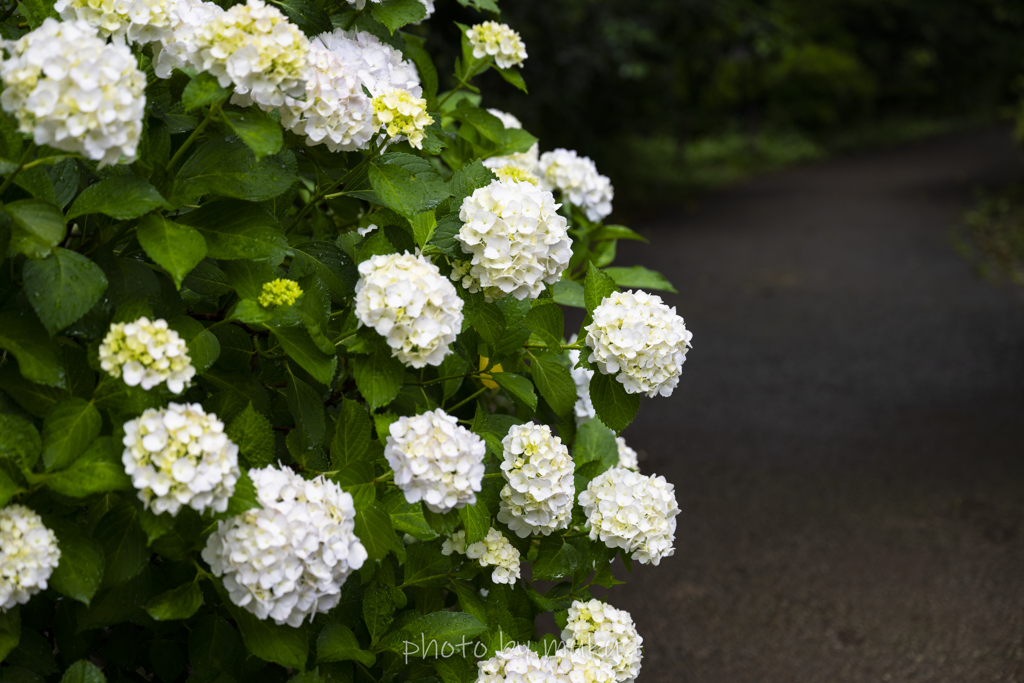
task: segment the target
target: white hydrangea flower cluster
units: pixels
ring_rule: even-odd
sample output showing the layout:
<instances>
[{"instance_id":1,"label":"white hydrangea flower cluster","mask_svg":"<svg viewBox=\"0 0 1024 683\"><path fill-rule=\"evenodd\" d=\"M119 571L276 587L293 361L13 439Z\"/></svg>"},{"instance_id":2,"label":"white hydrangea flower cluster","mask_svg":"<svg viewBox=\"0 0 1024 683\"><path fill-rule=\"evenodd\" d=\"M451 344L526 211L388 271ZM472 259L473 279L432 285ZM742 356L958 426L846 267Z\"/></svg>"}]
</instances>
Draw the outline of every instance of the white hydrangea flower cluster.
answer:
<instances>
[{"instance_id":1,"label":"white hydrangea flower cluster","mask_svg":"<svg viewBox=\"0 0 1024 683\"><path fill-rule=\"evenodd\" d=\"M487 296L488 301L510 294L518 299L537 298L544 290L544 285L558 282L572 255L566 219L557 213L558 206L551 193L526 182L496 180L465 198L460 208L460 218L464 223L456 237L465 253L472 256L470 274Z\"/></svg>"},{"instance_id":2,"label":"white hydrangea flower cluster","mask_svg":"<svg viewBox=\"0 0 1024 683\"><path fill-rule=\"evenodd\" d=\"M425 137L425 129L435 121L426 111L427 105L425 99L414 96L406 90L392 87L373 99L374 123L376 128L383 127L390 138L405 138L413 148L422 149L422 143Z\"/></svg>"},{"instance_id":3,"label":"white hydrangea flower cluster","mask_svg":"<svg viewBox=\"0 0 1024 683\"><path fill-rule=\"evenodd\" d=\"M585 648L579 649L561 648L551 657L552 667L560 682L574 683L578 681L588 683L616 683L616 677L612 665Z\"/></svg>"},{"instance_id":4,"label":"white hydrangea flower cluster","mask_svg":"<svg viewBox=\"0 0 1024 683\"><path fill-rule=\"evenodd\" d=\"M564 676L557 676L554 668L555 662L552 657L542 657L525 645L514 645L497 652L491 658L478 661L478 677L475 683L561 683L566 680Z\"/></svg>"},{"instance_id":5,"label":"white hydrangea flower cluster","mask_svg":"<svg viewBox=\"0 0 1024 683\"><path fill-rule=\"evenodd\" d=\"M172 20L168 11L174 0L58 0L53 7L66 21L81 20L96 28L101 36L113 38L114 42L122 44L126 42L142 44L170 39Z\"/></svg>"},{"instance_id":6,"label":"white hydrangea flower cluster","mask_svg":"<svg viewBox=\"0 0 1024 683\"><path fill-rule=\"evenodd\" d=\"M262 106L277 107L284 105L286 97L301 98L305 96L307 83L313 71L309 58L309 42L305 35L277 9L260 0L247 0L246 4L235 5L198 27L187 42L189 63L192 67L215 75L223 88L234 86L235 94L231 101L244 105L254 102Z\"/></svg>"},{"instance_id":7,"label":"white hydrangea flower cluster","mask_svg":"<svg viewBox=\"0 0 1024 683\"><path fill-rule=\"evenodd\" d=\"M157 76L164 79L170 78L173 69L190 66L189 58L194 51L194 37L201 28L223 14L224 10L214 3L201 0L175 0L169 4L167 11L170 19L170 31L152 46L154 71Z\"/></svg>"},{"instance_id":8,"label":"white hydrangea flower cluster","mask_svg":"<svg viewBox=\"0 0 1024 683\"><path fill-rule=\"evenodd\" d=\"M488 21L472 26L465 33L473 48L473 55L477 60L492 56L498 68L505 69L517 66L522 66L527 57L525 45L519 34L507 25L492 21Z\"/></svg>"},{"instance_id":9,"label":"white hydrangea flower cluster","mask_svg":"<svg viewBox=\"0 0 1024 683\"><path fill-rule=\"evenodd\" d=\"M480 491L485 470L483 462L487 447L479 436L458 424L458 420L439 408L413 417L402 416L390 425L384 453L386 459L393 470L395 484L404 491L406 500L412 504L422 500L431 511L440 514L476 503L476 492Z\"/></svg>"},{"instance_id":10,"label":"white hydrangea flower cluster","mask_svg":"<svg viewBox=\"0 0 1024 683\"><path fill-rule=\"evenodd\" d=\"M575 600L569 609L566 628L562 630L561 637L568 649L589 652L598 660L612 669L615 683L632 683L638 676L641 666L643 639L638 633L629 613L597 600L587 601Z\"/></svg>"},{"instance_id":11,"label":"white hydrangea flower cluster","mask_svg":"<svg viewBox=\"0 0 1024 683\"><path fill-rule=\"evenodd\" d=\"M580 426L597 415L591 399L589 389L594 372L584 367L576 367L580 357L580 351L574 349L569 352L569 357L572 364L570 371L577 390L577 400L574 406L576 425ZM575 344L575 336L569 342Z\"/></svg>"},{"instance_id":12,"label":"white hydrangea flower cluster","mask_svg":"<svg viewBox=\"0 0 1024 683\"><path fill-rule=\"evenodd\" d=\"M450 352L450 347L461 330L464 304L451 282L442 275L436 265L423 257L407 254L376 255L358 265L360 276L355 289L355 312L360 324L372 327L386 339L394 354L404 363L418 369L427 365L438 366Z\"/></svg>"},{"instance_id":13,"label":"white hydrangea flower cluster","mask_svg":"<svg viewBox=\"0 0 1024 683\"><path fill-rule=\"evenodd\" d=\"M167 320L159 319L152 321L143 316L131 323L113 323L99 348L99 358L102 369L114 377L122 377L126 384L149 390L164 382L172 393L179 394L189 385L196 372L185 344L176 331L169 329Z\"/></svg>"},{"instance_id":14,"label":"white hydrangea flower cluster","mask_svg":"<svg viewBox=\"0 0 1024 683\"><path fill-rule=\"evenodd\" d=\"M55 534L43 524L41 517L30 508L17 504L12 504L0 510L0 611L6 611L20 604L24 604L35 594L47 588L49 578L59 562L61 555Z\"/></svg>"},{"instance_id":15,"label":"white hydrangea flower cluster","mask_svg":"<svg viewBox=\"0 0 1024 683\"><path fill-rule=\"evenodd\" d=\"M218 512L225 512L240 474L238 463L238 447L224 434L224 423L213 413L207 414L199 404L179 404L171 402L167 408L145 410L140 416L125 423L124 429L122 461L138 492L139 499L156 514L167 512L176 517L182 505L186 505L201 513L209 509Z\"/></svg>"},{"instance_id":16,"label":"white hydrangea flower cluster","mask_svg":"<svg viewBox=\"0 0 1024 683\"><path fill-rule=\"evenodd\" d=\"M659 565L661 559L673 555L676 524L675 516L679 513L673 486L660 476L646 476L625 468L612 468L592 480L585 491L580 494L579 502L588 518L589 534L592 540L600 540L610 548L619 548L632 553L631 557L643 564Z\"/></svg>"},{"instance_id":17,"label":"white hydrangea flower cluster","mask_svg":"<svg viewBox=\"0 0 1024 683\"><path fill-rule=\"evenodd\" d=\"M589 362L596 363L603 374L615 376L629 394L646 393L650 398L657 395L670 396L677 385L687 351L691 347L692 333L686 329L683 318L676 314L676 309L663 303L661 297L638 290L623 292L616 292L604 298L601 303L593 312L593 321L587 328L586 346L590 349Z\"/></svg>"},{"instance_id":18,"label":"white hydrangea flower cluster","mask_svg":"<svg viewBox=\"0 0 1024 683\"><path fill-rule=\"evenodd\" d=\"M282 126L305 137L309 146L325 144L331 152L365 149L376 130L372 102L363 91L358 73L336 53L325 46L320 37L310 43L310 60L314 67L314 73L306 84L304 98L298 99L288 96L280 109Z\"/></svg>"},{"instance_id":19,"label":"white hydrangea flower cluster","mask_svg":"<svg viewBox=\"0 0 1024 683\"><path fill-rule=\"evenodd\" d=\"M545 535L567 526L575 494L574 463L561 439L553 434L549 426L529 422L523 425L513 425L502 442L503 452L502 473L507 482L500 493L500 506L497 517L520 537L541 533Z\"/></svg>"},{"instance_id":20,"label":"white hydrangea flower cluster","mask_svg":"<svg viewBox=\"0 0 1024 683\"><path fill-rule=\"evenodd\" d=\"M221 576L233 603L264 619L271 618L280 625L300 626L307 616L328 612L340 599L341 587L351 572L360 568L367 559L367 553L354 531L355 510L351 496L334 483L321 477L308 481L286 467L270 467L249 470L261 507L249 510L233 518L220 521L201 554L216 576Z\"/></svg>"},{"instance_id":21,"label":"white hydrangea flower cluster","mask_svg":"<svg viewBox=\"0 0 1024 683\"><path fill-rule=\"evenodd\" d=\"M82 21L59 22L47 17L40 27L17 40L3 43L10 56L0 64L0 75L4 88L0 101L2 108L16 117L22 133L31 134L36 145L47 145L68 152L81 154L104 165L134 161L143 125L146 77L137 67L136 59L127 46L106 43L92 26Z\"/></svg>"},{"instance_id":22,"label":"white hydrangea flower cluster","mask_svg":"<svg viewBox=\"0 0 1024 683\"><path fill-rule=\"evenodd\" d=\"M356 73L361 83L370 93L372 97L376 97L388 90L396 88L408 91L413 97L422 97L422 87L415 65L410 61L404 59L401 52L384 43L377 37L367 32L347 31L337 29L333 32L321 34L314 41L333 53L341 63Z\"/></svg>"},{"instance_id":23,"label":"white hydrangea flower cluster","mask_svg":"<svg viewBox=\"0 0 1024 683\"><path fill-rule=\"evenodd\" d=\"M550 152L546 152L539 158L539 170L542 181L548 189L558 189L562 194L563 199L584 210L589 220L596 222L601 221L611 213L614 190L609 178L599 173L591 158L580 156L576 152L560 148Z\"/></svg>"},{"instance_id":24,"label":"white hydrangea flower cluster","mask_svg":"<svg viewBox=\"0 0 1024 683\"><path fill-rule=\"evenodd\" d=\"M618 450L619 462L618 467L635 471L639 471L638 455L637 451L632 448L628 445L623 437L616 437Z\"/></svg>"},{"instance_id":25,"label":"white hydrangea flower cluster","mask_svg":"<svg viewBox=\"0 0 1024 683\"><path fill-rule=\"evenodd\" d=\"M451 537L445 540L442 547L442 554L447 555L457 552L470 558L478 560L480 565L484 567L491 566L495 567L491 576L492 582L514 585L520 577L520 552L496 529L491 527L483 540L466 546L466 532L462 530L458 531Z\"/></svg>"}]
</instances>

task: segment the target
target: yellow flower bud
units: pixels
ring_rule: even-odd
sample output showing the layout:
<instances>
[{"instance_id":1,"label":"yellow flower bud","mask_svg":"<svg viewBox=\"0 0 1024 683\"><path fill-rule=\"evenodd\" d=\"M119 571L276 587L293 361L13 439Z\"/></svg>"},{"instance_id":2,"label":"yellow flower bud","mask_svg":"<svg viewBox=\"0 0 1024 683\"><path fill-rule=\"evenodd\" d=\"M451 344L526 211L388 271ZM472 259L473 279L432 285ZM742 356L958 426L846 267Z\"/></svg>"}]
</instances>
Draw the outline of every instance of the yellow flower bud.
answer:
<instances>
[{"instance_id":1,"label":"yellow flower bud","mask_svg":"<svg viewBox=\"0 0 1024 683\"><path fill-rule=\"evenodd\" d=\"M295 281L283 279L277 279L263 285L262 291L258 299L258 303L262 306L267 308L276 306L287 305L293 305L303 292L299 285Z\"/></svg>"}]
</instances>

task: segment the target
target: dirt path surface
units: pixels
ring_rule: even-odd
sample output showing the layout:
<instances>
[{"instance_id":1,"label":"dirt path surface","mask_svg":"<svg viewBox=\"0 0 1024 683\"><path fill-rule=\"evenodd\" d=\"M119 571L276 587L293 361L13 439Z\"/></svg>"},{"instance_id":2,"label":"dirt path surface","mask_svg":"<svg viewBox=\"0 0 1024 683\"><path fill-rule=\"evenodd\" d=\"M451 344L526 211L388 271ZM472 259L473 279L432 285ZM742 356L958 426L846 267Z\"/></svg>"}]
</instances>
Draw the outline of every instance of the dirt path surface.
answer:
<instances>
[{"instance_id":1,"label":"dirt path surface","mask_svg":"<svg viewBox=\"0 0 1024 683\"><path fill-rule=\"evenodd\" d=\"M642 263L665 273L681 291L668 297L696 336L679 387L671 398L646 400L638 420L624 434L645 455L641 470L664 475L675 484L681 510L675 555L656 567L642 567L611 594L614 603L631 611L646 644L641 683L765 683L917 681L1024 681L1024 300L1013 290L982 281L955 252L949 235L978 186L1021 178L1024 168L1006 130L967 133L788 171L709 196L695 212L651 222L642 231L653 243L621 246L620 264Z\"/></svg>"}]
</instances>

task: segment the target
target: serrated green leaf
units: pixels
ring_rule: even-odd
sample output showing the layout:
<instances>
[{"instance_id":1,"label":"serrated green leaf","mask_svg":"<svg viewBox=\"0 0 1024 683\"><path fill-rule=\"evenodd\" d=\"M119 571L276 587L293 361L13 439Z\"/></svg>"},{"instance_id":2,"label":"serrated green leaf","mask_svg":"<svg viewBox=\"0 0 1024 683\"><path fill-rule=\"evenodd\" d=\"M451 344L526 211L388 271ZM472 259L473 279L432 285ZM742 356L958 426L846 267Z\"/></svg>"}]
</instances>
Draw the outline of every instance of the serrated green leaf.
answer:
<instances>
[{"instance_id":1,"label":"serrated green leaf","mask_svg":"<svg viewBox=\"0 0 1024 683\"><path fill-rule=\"evenodd\" d=\"M246 648L252 655L269 662L304 671L309 649L307 630L302 628L295 628L285 625L279 626L271 621L261 620L249 611L235 605L225 596L224 604L231 616L236 622Z\"/></svg>"},{"instance_id":2,"label":"serrated green leaf","mask_svg":"<svg viewBox=\"0 0 1024 683\"><path fill-rule=\"evenodd\" d=\"M73 251L56 247L46 259L26 261L23 271L25 293L37 315L51 336L81 318L100 300L108 285L107 279L101 268L88 258Z\"/></svg>"},{"instance_id":3,"label":"serrated green leaf","mask_svg":"<svg viewBox=\"0 0 1024 683\"><path fill-rule=\"evenodd\" d=\"M524 93L529 93L524 79L521 73L518 69L512 68L500 69L496 69L503 79Z\"/></svg>"},{"instance_id":4,"label":"serrated green leaf","mask_svg":"<svg viewBox=\"0 0 1024 683\"><path fill-rule=\"evenodd\" d=\"M605 298L618 290L614 280L607 274L598 268L591 265L587 273L584 285L584 294L585 304L588 314L592 314L593 310L598 307Z\"/></svg>"},{"instance_id":5,"label":"serrated green leaf","mask_svg":"<svg viewBox=\"0 0 1024 683\"><path fill-rule=\"evenodd\" d=\"M477 504L467 505L459 509L459 515L466 533L466 543L469 544L475 543L484 539L491 527L491 513L483 503L478 500Z\"/></svg>"},{"instance_id":6,"label":"serrated green leaf","mask_svg":"<svg viewBox=\"0 0 1024 683\"><path fill-rule=\"evenodd\" d=\"M254 106L243 109L222 110L221 115L233 132L251 149L257 160L269 155L277 154L283 148L283 133L280 123Z\"/></svg>"},{"instance_id":7,"label":"serrated green leaf","mask_svg":"<svg viewBox=\"0 0 1024 683\"><path fill-rule=\"evenodd\" d=\"M174 200L180 204L191 202L204 195L214 195L258 202L271 199L285 192L298 177L283 156L268 156L258 160L250 149L238 137L214 138L200 146L183 164L177 174L173 190Z\"/></svg>"},{"instance_id":8,"label":"serrated green leaf","mask_svg":"<svg viewBox=\"0 0 1024 683\"><path fill-rule=\"evenodd\" d=\"M641 266L633 266L631 267L613 267L604 269L604 273L613 279L616 284L622 287L630 288L651 289L667 291L673 293L678 292L665 277L659 273Z\"/></svg>"},{"instance_id":9,"label":"serrated green leaf","mask_svg":"<svg viewBox=\"0 0 1024 683\"><path fill-rule=\"evenodd\" d=\"M81 398L68 398L53 407L44 420L42 433L43 443L43 461L47 471L61 470L72 464L93 442L99 434L102 424L102 416L93 404Z\"/></svg>"},{"instance_id":10,"label":"serrated green leaf","mask_svg":"<svg viewBox=\"0 0 1024 683\"><path fill-rule=\"evenodd\" d=\"M164 621L188 619L196 613L203 603L203 596L198 584L192 581L165 592L155 597L145 604L145 611L156 621Z\"/></svg>"},{"instance_id":11,"label":"serrated green leaf","mask_svg":"<svg viewBox=\"0 0 1024 683\"><path fill-rule=\"evenodd\" d=\"M20 641L21 635L21 628L20 609L16 606L8 611L0 611L0 662L7 658L9 653L17 647Z\"/></svg>"},{"instance_id":12,"label":"serrated green leaf","mask_svg":"<svg viewBox=\"0 0 1024 683\"><path fill-rule=\"evenodd\" d=\"M198 374L202 374L214 364L220 353L220 345L217 337L196 320L188 316L177 316L168 321L169 327L177 332L186 345L192 363Z\"/></svg>"},{"instance_id":13,"label":"serrated green leaf","mask_svg":"<svg viewBox=\"0 0 1024 683\"><path fill-rule=\"evenodd\" d=\"M266 260L272 265L277 265L284 259L288 247L286 238L279 228L277 218L258 204L238 201L220 201L205 205L203 208L181 215L176 222L195 227L202 234L207 246L207 254L210 258L227 260L244 259Z\"/></svg>"},{"instance_id":14,"label":"serrated green leaf","mask_svg":"<svg viewBox=\"0 0 1024 683\"><path fill-rule=\"evenodd\" d=\"M138 509L127 501L123 501L110 510L99 522L94 533L95 540L99 542L103 548L106 564L104 579L104 586L118 586L138 575L148 563L149 555L146 545L146 536L140 525Z\"/></svg>"},{"instance_id":15,"label":"serrated green leaf","mask_svg":"<svg viewBox=\"0 0 1024 683\"><path fill-rule=\"evenodd\" d=\"M449 190L438 174L431 168L410 167L397 163L393 157L391 163L375 162L370 165L368 171L368 178L373 189L385 206L410 219L416 215L431 210L449 196Z\"/></svg>"},{"instance_id":16,"label":"serrated green leaf","mask_svg":"<svg viewBox=\"0 0 1024 683\"><path fill-rule=\"evenodd\" d=\"M601 241L622 239L638 241L649 243L649 240L627 227L619 225L604 225L590 235L590 242L593 243ZM625 268L621 270L629 270Z\"/></svg>"},{"instance_id":17,"label":"serrated green leaf","mask_svg":"<svg viewBox=\"0 0 1024 683\"><path fill-rule=\"evenodd\" d=\"M25 470L31 470L37 461L42 451L42 439L39 433L31 422L19 416L7 414L0 414L0 458L6 458L15 462L18 469Z\"/></svg>"},{"instance_id":18,"label":"serrated green leaf","mask_svg":"<svg viewBox=\"0 0 1024 683\"><path fill-rule=\"evenodd\" d=\"M586 306L583 286L576 282L568 280L561 280L553 285L551 288L553 300L557 303L562 305L580 308L585 308Z\"/></svg>"},{"instance_id":19,"label":"serrated green leaf","mask_svg":"<svg viewBox=\"0 0 1024 683\"><path fill-rule=\"evenodd\" d=\"M401 592L393 587L374 580L370 584L365 592L362 607L364 620L371 638L376 642L380 635L384 633L393 620L398 601L402 599Z\"/></svg>"},{"instance_id":20,"label":"serrated green leaf","mask_svg":"<svg viewBox=\"0 0 1024 683\"><path fill-rule=\"evenodd\" d=\"M526 377L513 373L503 372L493 374L493 381L498 384L501 388L530 408L530 410L535 410L537 406L537 397L532 383Z\"/></svg>"},{"instance_id":21,"label":"serrated green leaf","mask_svg":"<svg viewBox=\"0 0 1024 683\"><path fill-rule=\"evenodd\" d=\"M360 356L352 359L353 370L357 386L361 394L370 406L371 410L375 410L388 404L396 397L401 389L404 375L404 367L398 359L392 357L389 347L384 344L378 344L377 348L368 356Z\"/></svg>"},{"instance_id":22,"label":"serrated green leaf","mask_svg":"<svg viewBox=\"0 0 1024 683\"><path fill-rule=\"evenodd\" d=\"M323 629L317 639L317 662L357 661L368 667L372 667L376 660L376 656L371 652L361 649L358 640L352 631L346 626L338 622L332 622Z\"/></svg>"},{"instance_id":23,"label":"serrated green leaf","mask_svg":"<svg viewBox=\"0 0 1024 683\"><path fill-rule=\"evenodd\" d=\"M543 580L557 580L573 574L584 561L584 559L577 550L560 536L556 534L542 539L537 558L532 565L532 575L534 581Z\"/></svg>"},{"instance_id":24,"label":"serrated green leaf","mask_svg":"<svg viewBox=\"0 0 1024 683\"><path fill-rule=\"evenodd\" d=\"M183 279L207 256L207 246L204 237L193 227L172 222L160 215L150 215L143 218L139 223L136 234L140 244L151 259L169 273L180 291Z\"/></svg>"},{"instance_id":25,"label":"serrated green leaf","mask_svg":"<svg viewBox=\"0 0 1024 683\"><path fill-rule=\"evenodd\" d=\"M79 660L70 666L65 672L61 679L61 683L106 683L106 678L98 667L90 661L86 660Z\"/></svg>"},{"instance_id":26,"label":"serrated green leaf","mask_svg":"<svg viewBox=\"0 0 1024 683\"><path fill-rule=\"evenodd\" d=\"M410 535L422 541L434 540L438 535L429 525L424 517L420 503L409 503L406 499L403 491L393 490L384 497L381 504L387 511L396 530Z\"/></svg>"},{"instance_id":27,"label":"serrated green leaf","mask_svg":"<svg viewBox=\"0 0 1024 683\"><path fill-rule=\"evenodd\" d=\"M386 648L396 652L404 652L404 642L407 640L418 643L426 642L431 644L432 654L435 642L439 652L441 647L453 647L466 639L472 639L484 632L488 627L470 614L465 613L441 611L426 615L406 625L399 631L389 636L381 645ZM424 652L417 655L423 657L429 656Z\"/></svg>"},{"instance_id":28,"label":"serrated green leaf","mask_svg":"<svg viewBox=\"0 0 1024 683\"><path fill-rule=\"evenodd\" d=\"M384 558L388 553L396 548L399 542L393 528L388 514L378 502L357 512L355 522L355 532L368 554L368 562L375 562Z\"/></svg>"},{"instance_id":29,"label":"serrated green leaf","mask_svg":"<svg viewBox=\"0 0 1024 683\"><path fill-rule=\"evenodd\" d=\"M400 28L414 22L419 21L426 17L426 7L418 0L383 0L379 2L371 3L369 7L370 12L374 19L387 27L392 34Z\"/></svg>"},{"instance_id":30,"label":"serrated green leaf","mask_svg":"<svg viewBox=\"0 0 1024 683\"><path fill-rule=\"evenodd\" d=\"M52 18L61 21L59 14L54 9L54 4L44 0L21 0L17 5L19 13L24 16L29 25L32 29L36 29L44 22L46 18Z\"/></svg>"},{"instance_id":31,"label":"serrated green leaf","mask_svg":"<svg viewBox=\"0 0 1024 683\"><path fill-rule=\"evenodd\" d=\"M576 386L569 369L549 354L536 357L531 361L531 373L533 380L541 394L555 413L562 417L566 417L571 415L577 400ZM544 308L556 308L551 306Z\"/></svg>"},{"instance_id":32,"label":"serrated green leaf","mask_svg":"<svg viewBox=\"0 0 1024 683\"><path fill-rule=\"evenodd\" d=\"M272 332L286 354L314 378L319 382L325 385L330 385L337 371L338 360L337 356L325 354L313 341L307 329L303 326L292 326L282 327L271 324L267 325Z\"/></svg>"},{"instance_id":33,"label":"serrated green leaf","mask_svg":"<svg viewBox=\"0 0 1024 683\"><path fill-rule=\"evenodd\" d=\"M264 467L274 462L275 452L275 440L270 421L255 410L251 402L247 406L227 427L226 432L229 438L238 446L241 456L249 467Z\"/></svg>"},{"instance_id":34,"label":"serrated green leaf","mask_svg":"<svg viewBox=\"0 0 1024 683\"><path fill-rule=\"evenodd\" d=\"M165 203L159 192L144 178L133 175L119 175L108 178L86 188L75 200L68 211L67 221L87 214L102 213L118 220L127 220L140 217L161 206Z\"/></svg>"},{"instance_id":35,"label":"serrated green leaf","mask_svg":"<svg viewBox=\"0 0 1024 683\"><path fill-rule=\"evenodd\" d=\"M450 182L450 186L455 207L460 207L465 198L472 195L476 190L489 185L497 179L492 170L484 165L479 159L470 164L464 166L455 172Z\"/></svg>"},{"instance_id":36,"label":"serrated green leaf","mask_svg":"<svg viewBox=\"0 0 1024 683\"><path fill-rule=\"evenodd\" d=\"M564 335L564 316L559 306L548 303L534 306L527 314L522 323L545 341L550 349L559 354L561 350L561 341Z\"/></svg>"},{"instance_id":37,"label":"serrated green leaf","mask_svg":"<svg viewBox=\"0 0 1024 683\"><path fill-rule=\"evenodd\" d=\"M403 586L440 586L447 583L449 573L451 569L451 557L442 554L440 541L433 543L419 543L409 546L404 568Z\"/></svg>"},{"instance_id":38,"label":"serrated green leaf","mask_svg":"<svg viewBox=\"0 0 1024 683\"><path fill-rule=\"evenodd\" d=\"M322 399L318 393L307 384L289 373L285 394L288 407L295 421L302 445L307 450L314 448L322 442L326 426Z\"/></svg>"},{"instance_id":39,"label":"serrated green leaf","mask_svg":"<svg viewBox=\"0 0 1024 683\"><path fill-rule=\"evenodd\" d=\"M2 208L12 219L11 234L8 250L9 255L23 254L31 259L40 259L50 254L53 247L62 242L66 234L64 217L58 208L52 204L38 199L25 199L4 204Z\"/></svg>"},{"instance_id":40,"label":"serrated green leaf","mask_svg":"<svg viewBox=\"0 0 1024 683\"><path fill-rule=\"evenodd\" d=\"M63 388L66 382L62 359L63 355L56 343L52 341L44 328L31 314L11 311L0 313L0 348L8 350L17 360L20 372L25 379L47 386Z\"/></svg>"},{"instance_id":41,"label":"serrated green leaf","mask_svg":"<svg viewBox=\"0 0 1024 683\"><path fill-rule=\"evenodd\" d=\"M480 309L474 321L474 325L481 338L489 344L495 344L505 335L506 323L505 317L500 308L495 303L488 303Z\"/></svg>"},{"instance_id":42,"label":"serrated green leaf","mask_svg":"<svg viewBox=\"0 0 1024 683\"><path fill-rule=\"evenodd\" d=\"M227 620L214 614L206 614L198 620L188 637L188 647L189 663L203 680L209 680L213 683L232 683L233 678L224 679L224 676L231 672L243 648L239 635ZM223 672L222 676L217 676L218 672Z\"/></svg>"},{"instance_id":43,"label":"serrated green leaf","mask_svg":"<svg viewBox=\"0 0 1024 683\"><path fill-rule=\"evenodd\" d=\"M634 419L639 409L640 403L640 394L627 394L625 388L614 377L597 372L592 379L590 385L590 396L599 419L617 433L621 433Z\"/></svg>"},{"instance_id":44,"label":"serrated green leaf","mask_svg":"<svg viewBox=\"0 0 1024 683\"><path fill-rule=\"evenodd\" d=\"M55 473L47 482L47 487L51 490L66 496L77 498L110 491L129 490L133 488L131 478L125 473L122 457L123 448L110 437L101 437L92 441L83 454L72 462L68 468ZM84 428L80 423L75 429L81 432ZM98 422L96 432L100 431ZM48 450L44 455L44 461L47 456ZM98 410L95 417L99 419ZM44 423L44 440L46 427Z\"/></svg>"},{"instance_id":45,"label":"serrated green leaf","mask_svg":"<svg viewBox=\"0 0 1024 683\"><path fill-rule=\"evenodd\" d=\"M314 274L325 284L333 299L340 303L351 297L359 277L358 272L351 260L339 247L328 242L319 242L313 241L296 245L293 249L293 255L289 273L290 277L299 278Z\"/></svg>"},{"instance_id":46,"label":"serrated green leaf","mask_svg":"<svg viewBox=\"0 0 1024 683\"><path fill-rule=\"evenodd\" d=\"M230 96L231 90L220 86L218 78L209 72L200 72L189 81L182 93L182 104L186 112L201 107L224 101Z\"/></svg>"},{"instance_id":47,"label":"serrated green leaf","mask_svg":"<svg viewBox=\"0 0 1024 683\"><path fill-rule=\"evenodd\" d=\"M25 490L0 467L0 508L6 506L13 496Z\"/></svg>"}]
</instances>

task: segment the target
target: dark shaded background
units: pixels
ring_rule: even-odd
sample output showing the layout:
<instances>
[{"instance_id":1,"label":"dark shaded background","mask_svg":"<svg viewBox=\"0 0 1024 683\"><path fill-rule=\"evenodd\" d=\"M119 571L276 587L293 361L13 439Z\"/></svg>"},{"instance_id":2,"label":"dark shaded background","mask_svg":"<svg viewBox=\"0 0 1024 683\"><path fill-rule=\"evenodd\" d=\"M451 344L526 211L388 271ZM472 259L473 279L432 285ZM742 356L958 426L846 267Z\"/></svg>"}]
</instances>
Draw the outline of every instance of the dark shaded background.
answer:
<instances>
[{"instance_id":1,"label":"dark shaded background","mask_svg":"<svg viewBox=\"0 0 1024 683\"><path fill-rule=\"evenodd\" d=\"M1016 98L1024 60L1024 3L1019 0L645 0L639 3L616 0L504 1L502 18L522 34L530 54L523 72L531 92L526 98L491 73L485 76L486 104L515 113L548 150L562 145L592 157L617 188L621 206L658 197L659 193L704 181L708 176L685 168L723 162L747 167L818 156L833 146L855 147L863 140L909 137L931 123L991 116ZM438 3L438 26L450 26L450 19L472 24L473 16L454 3ZM453 60L452 46L437 36L435 46Z\"/></svg>"}]
</instances>

